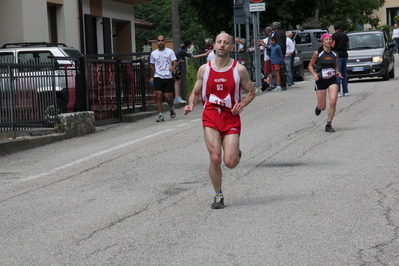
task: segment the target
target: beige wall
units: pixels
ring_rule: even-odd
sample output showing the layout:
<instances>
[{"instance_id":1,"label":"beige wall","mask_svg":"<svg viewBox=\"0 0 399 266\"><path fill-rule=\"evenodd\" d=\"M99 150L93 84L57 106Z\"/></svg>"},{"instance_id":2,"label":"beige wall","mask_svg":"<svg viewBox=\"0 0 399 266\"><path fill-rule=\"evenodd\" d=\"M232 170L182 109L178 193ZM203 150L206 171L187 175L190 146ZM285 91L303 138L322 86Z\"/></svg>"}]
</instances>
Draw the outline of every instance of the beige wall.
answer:
<instances>
[{"instance_id":1,"label":"beige wall","mask_svg":"<svg viewBox=\"0 0 399 266\"><path fill-rule=\"evenodd\" d=\"M47 8L47 2L57 4L56 10L57 18L57 33L58 41L74 47L80 49L80 22L79 11L78 0L0 0L0 45L12 42L50 42ZM111 20L123 21L131 24L130 34L126 34L127 40L125 44L120 43L117 45L123 45L124 49L128 49L126 44L130 45L131 51L135 52L136 48L135 41L134 12L133 5L107 0L82 0L83 4L83 13L92 15L95 17L99 15L111 18ZM102 28L98 28L98 42L100 52L102 49ZM93 4L100 2L101 2L100 10L93 8ZM94 9L96 14L90 14ZM102 27L100 22L98 27Z\"/></svg>"},{"instance_id":2,"label":"beige wall","mask_svg":"<svg viewBox=\"0 0 399 266\"><path fill-rule=\"evenodd\" d=\"M380 19L380 25L386 25L387 23L387 8L399 8L399 0L386 0L385 6L380 9L379 10L374 12L374 16L378 16ZM398 13L397 15L399 15Z\"/></svg>"}]
</instances>

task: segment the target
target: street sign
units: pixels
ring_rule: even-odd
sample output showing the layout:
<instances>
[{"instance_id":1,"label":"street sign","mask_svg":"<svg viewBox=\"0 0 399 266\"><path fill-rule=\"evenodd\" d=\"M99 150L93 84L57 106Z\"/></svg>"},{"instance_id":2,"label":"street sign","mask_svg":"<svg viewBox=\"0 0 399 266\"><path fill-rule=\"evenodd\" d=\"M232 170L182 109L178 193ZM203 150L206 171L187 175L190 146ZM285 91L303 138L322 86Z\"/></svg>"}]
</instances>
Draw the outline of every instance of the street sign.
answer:
<instances>
[{"instance_id":1,"label":"street sign","mask_svg":"<svg viewBox=\"0 0 399 266\"><path fill-rule=\"evenodd\" d=\"M265 11L266 9L265 3L251 3L250 6L250 12L258 12Z\"/></svg>"}]
</instances>

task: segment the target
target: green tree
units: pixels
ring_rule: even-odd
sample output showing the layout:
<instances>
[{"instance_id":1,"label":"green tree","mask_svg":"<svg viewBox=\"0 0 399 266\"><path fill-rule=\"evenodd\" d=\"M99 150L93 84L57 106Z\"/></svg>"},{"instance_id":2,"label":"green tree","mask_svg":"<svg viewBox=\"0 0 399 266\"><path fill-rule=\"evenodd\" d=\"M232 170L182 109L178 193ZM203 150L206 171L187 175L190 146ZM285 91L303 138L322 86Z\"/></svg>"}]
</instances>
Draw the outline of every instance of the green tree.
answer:
<instances>
[{"instance_id":1,"label":"green tree","mask_svg":"<svg viewBox=\"0 0 399 266\"><path fill-rule=\"evenodd\" d=\"M136 32L136 40L139 45L147 39L154 40L158 35L162 34L168 38L172 38L172 21L171 0L159 0L144 4L135 4L135 17L152 23L155 25L155 30ZM205 46L205 39L213 36L203 28L197 17L197 15L187 2L180 0L179 3L180 29L180 36L181 40L176 40L181 44L187 39L191 40L196 48L200 49Z\"/></svg>"},{"instance_id":2,"label":"green tree","mask_svg":"<svg viewBox=\"0 0 399 266\"><path fill-rule=\"evenodd\" d=\"M372 13L380 8L385 4L385 0L354 0L350 1L340 0L316 0L316 12L319 12L319 16L320 22L323 26L328 26L334 24L334 22L339 21L344 24L344 28L350 30L354 30L356 27L356 23L361 25L365 24L369 24L375 29L378 25L380 20L379 17L373 17Z\"/></svg>"}]
</instances>

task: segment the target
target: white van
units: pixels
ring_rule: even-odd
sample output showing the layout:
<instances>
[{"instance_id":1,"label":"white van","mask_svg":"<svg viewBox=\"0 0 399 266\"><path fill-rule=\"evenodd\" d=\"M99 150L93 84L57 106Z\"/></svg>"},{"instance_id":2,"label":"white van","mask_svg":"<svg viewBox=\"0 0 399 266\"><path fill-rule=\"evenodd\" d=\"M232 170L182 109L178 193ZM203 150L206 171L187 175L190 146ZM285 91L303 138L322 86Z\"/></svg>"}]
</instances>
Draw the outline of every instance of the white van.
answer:
<instances>
[{"instance_id":1,"label":"white van","mask_svg":"<svg viewBox=\"0 0 399 266\"><path fill-rule=\"evenodd\" d=\"M61 43L31 42L33 43L8 43L3 45L0 49L1 78L0 88L3 95L8 90L10 86L14 87L18 96L16 105L20 106L27 106L25 113L31 113L36 109L40 109L48 119L54 112L61 113L67 111L68 97L67 88L74 88L75 84L76 69L74 61L66 59L66 60L59 59L63 57L67 58L82 58L83 56L78 50ZM50 68L48 63L53 57L57 58L54 62L57 67ZM57 109L56 111L54 101L49 101L53 96L57 104ZM54 86L56 95L52 94ZM2 99L3 107L6 99ZM7 70L6 65L12 66ZM35 99L38 99L36 104Z\"/></svg>"}]
</instances>

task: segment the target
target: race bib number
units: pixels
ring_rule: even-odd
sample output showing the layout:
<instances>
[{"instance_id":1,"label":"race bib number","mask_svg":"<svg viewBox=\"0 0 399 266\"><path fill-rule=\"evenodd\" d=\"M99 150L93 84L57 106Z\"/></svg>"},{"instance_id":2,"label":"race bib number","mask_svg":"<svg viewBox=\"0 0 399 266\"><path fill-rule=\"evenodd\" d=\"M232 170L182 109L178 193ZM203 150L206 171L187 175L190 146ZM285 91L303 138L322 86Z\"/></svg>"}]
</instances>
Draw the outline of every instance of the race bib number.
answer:
<instances>
[{"instance_id":1,"label":"race bib number","mask_svg":"<svg viewBox=\"0 0 399 266\"><path fill-rule=\"evenodd\" d=\"M220 105L221 106L226 107L231 109L232 107L232 103L231 98L229 93L225 99L221 99L213 94L210 94L209 101L210 102L214 104Z\"/></svg>"},{"instance_id":2,"label":"race bib number","mask_svg":"<svg viewBox=\"0 0 399 266\"><path fill-rule=\"evenodd\" d=\"M325 79L331 78L335 76L335 70L333 68L330 68L326 69L322 69L322 78Z\"/></svg>"}]
</instances>

